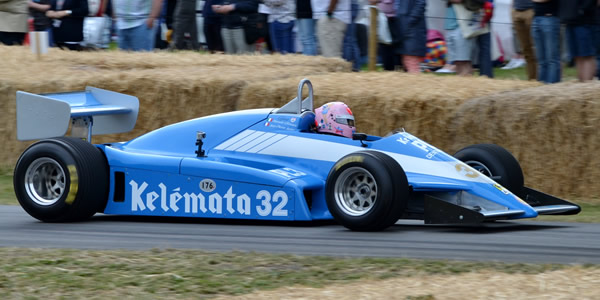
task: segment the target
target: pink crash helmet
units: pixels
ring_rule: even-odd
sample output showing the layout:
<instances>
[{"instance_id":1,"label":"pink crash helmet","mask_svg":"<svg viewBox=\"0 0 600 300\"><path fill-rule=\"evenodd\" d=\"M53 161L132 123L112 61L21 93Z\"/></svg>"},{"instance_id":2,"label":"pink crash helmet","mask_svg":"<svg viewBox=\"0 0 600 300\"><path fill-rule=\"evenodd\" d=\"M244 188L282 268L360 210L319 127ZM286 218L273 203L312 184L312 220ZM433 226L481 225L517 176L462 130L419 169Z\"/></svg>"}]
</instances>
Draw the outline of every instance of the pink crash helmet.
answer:
<instances>
[{"instance_id":1,"label":"pink crash helmet","mask_svg":"<svg viewBox=\"0 0 600 300\"><path fill-rule=\"evenodd\" d=\"M321 133L328 133L352 138L352 136L355 131L355 125L353 113L345 103L341 102L331 102L323 105L315 110L315 122L317 127L317 131Z\"/></svg>"}]
</instances>

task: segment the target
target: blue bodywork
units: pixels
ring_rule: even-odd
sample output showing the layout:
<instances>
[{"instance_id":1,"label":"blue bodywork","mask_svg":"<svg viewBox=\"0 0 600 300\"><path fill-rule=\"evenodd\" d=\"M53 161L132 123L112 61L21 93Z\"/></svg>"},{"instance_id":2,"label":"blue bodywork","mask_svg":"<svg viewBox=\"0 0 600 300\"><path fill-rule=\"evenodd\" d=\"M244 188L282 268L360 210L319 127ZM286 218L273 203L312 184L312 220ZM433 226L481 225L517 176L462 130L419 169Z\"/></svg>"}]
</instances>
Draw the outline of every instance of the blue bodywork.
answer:
<instances>
[{"instance_id":1,"label":"blue bodywork","mask_svg":"<svg viewBox=\"0 0 600 300\"><path fill-rule=\"evenodd\" d=\"M338 160L350 153L363 150L382 151L398 161L405 171L414 195L431 194L450 201L467 192L470 198L488 203L484 208L488 213L515 211L507 218L529 218L538 216L536 210L501 186L444 152L405 132L401 132L382 138L370 135L365 141L354 140L339 136L320 134L310 131L315 117L311 111L298 114L275 113L275 109L256 109L215 115L187 121L164 127L127 142L99 145L106 155L110 169L110 195L104 213L110 214L276 220L306 220L331 219L325 200L325 184L329 171ZM203 146L205 156L197 157L196 134L199 130L206 133ZM417 203L415 213L423 212Z\"/></svg>"},{"instance_id":2,"label":"blue bodywork","mask_svg":"<svg viewBox=\"0 0 600 300\"><path fill-rule=\"evenodd\" d=\"M384 185L388 176L399 186L378 188L374 195L393 195L399 199L384 199L380 211L385 211L390 203L395 207L391 218L381 213L365 215L380 226L392 222L402 212L401 218L424 219L426 224L479 223L487 220L531 218L541 214L574 214L580 212L580 206L522 186L522 171L512 155L499 146L490 151L475 145L463 149L483 151L493 157L495 151L505 151L506 156L492 160L506 169L503 178L491 172L483 173L406 132L397 132L384 137L357 134L350 138L316 132L312 84L305 78L299 84L296 97L281 108L248 110L219 114L178 123L158 129L127 142L96 145L105 156L109 167L109 196L102 211L107 214L273 220L299 220L303 221L333 219L326 203L340 203L340 194L352 193L357 184L339 185L336 171L347 162L355 163L347 169L361 169L362 157L369 156L376 162L365 168L382 174L377 181ZM49 139L63 136L70 127L71 137L91 141L93 135L127 132L134 128L140 104L136 97L88 86L85 91L36 95L21 91L17 92L17 136L18 140ZM68 177L40 172L29 181L46 182L54 194L52 179ZM49 200L59 203L60 197L50 199L36 194L34 202L46 207ZM515 194L483 174L512 185ZM384 172L379 169L393 160L398 163ZM94 193L101 206L105 195ZM303 99L303 87L308 85L308 97ZM353 226L362 230L376 228L363 225ZM477 168L477 161L461 156ZM354 154L366 150L381 153ZM58 162L48 159L56 167L62 170ZM402 171L407 175L408 187L404 182ZM104 169L91 174L104 174ZM32 183L24 183L27 190ZM98 190L104 190L99 181ZM326 201L326 194L333 198ZM37 218L53 220L44 216Z\"/></svg>"}]
</instances>

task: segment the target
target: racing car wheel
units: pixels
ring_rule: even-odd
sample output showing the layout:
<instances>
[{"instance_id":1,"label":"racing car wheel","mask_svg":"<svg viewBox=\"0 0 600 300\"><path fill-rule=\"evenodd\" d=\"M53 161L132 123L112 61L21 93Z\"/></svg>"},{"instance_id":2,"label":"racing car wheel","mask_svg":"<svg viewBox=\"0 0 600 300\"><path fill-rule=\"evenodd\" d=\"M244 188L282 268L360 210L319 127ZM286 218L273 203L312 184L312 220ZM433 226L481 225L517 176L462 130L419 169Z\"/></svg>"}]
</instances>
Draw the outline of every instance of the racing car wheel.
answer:
<instances>
[{"instance_id":1,"label":"racing car wheel","mask_svg":"<svg viewBox=\"0 0 600 300\"><path fill-rule=\"evenodd\" d=\"M107 200L108 182L108 165L104 156L100 149L89 143L77 138L62 137L39 141L26 149L20 157L15 167L13 183L16 196L22 207L32 216L42 221L55 222L83 220L102 210Z\"/></svg>"},{"instance_id":2,"label":"racing car wheel","mask_svg":"<svg viewBox=\"0 0 600 300\"><path fill-rule=\"evenodd\" d=\"M492 179L516 195L521 196L523 190L524 182L523 172L517 159L508 151L499 145L493 144L476 144L464 148L455 153L454 157L462 161L476 170Z\"/></svg>"},{"instance_id":3,"label":"racing car wheel","mask_svg":"<svg viewBox=\"0 0 600 300\"><path fill-rule=\"evenodd\" d=\"M403 169L394 159L383 153L375 151L359 151L343 157L333 166L328 176L326 184L326 200L328 208L334 219L347 228L358 231L375 231L382 230L392 225L398 220L405 208L409 194L409 187L406 175Z\"/></svg>"}]
</instances>

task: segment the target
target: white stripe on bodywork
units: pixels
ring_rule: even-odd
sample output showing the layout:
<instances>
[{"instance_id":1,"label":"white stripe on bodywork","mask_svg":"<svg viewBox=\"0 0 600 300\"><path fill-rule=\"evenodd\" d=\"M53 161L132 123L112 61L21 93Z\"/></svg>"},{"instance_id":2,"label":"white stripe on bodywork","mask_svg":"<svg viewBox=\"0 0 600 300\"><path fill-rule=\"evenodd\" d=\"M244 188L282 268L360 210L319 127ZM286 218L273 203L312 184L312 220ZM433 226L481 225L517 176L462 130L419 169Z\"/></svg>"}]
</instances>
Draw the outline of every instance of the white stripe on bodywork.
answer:
<instances>
[{"instance_id":1,"label":"white stripe on bodywork","mask_svg":"<svg viewBox=\"0 0 600 300\"><path fill-rule=\"evenodd\" d=\"M246 151L248 153L257 153L273 144L278 142L287 137L289 136L281 134L276 134L262 143Z\"/></svg>"},{"instance_id":2,"label":"white stripe on bodywork","mask_svg":"<svg viewBox=\"0 0 600 300\"><path fill-rule=\"evenodd\" d=\"M224 149L224 150L231 151L235 151L239 148L249 143L263 135L265 132L260 131L256 131L241 139L229 146Z\"/></svg>"},{"instance_id":3,"label":"white stripe on bodywork","mask_svg":"<svg viewBox=\"0 0 600 300\"><path fill-rule=\"evenodd\" d=\"M241 147L235 150L235 151L244 152L258 145L267 140L275 135L275 133L265 132L267 133L265 133L252 141Z\"/></svg>"},{"instance_id":4,"label":"white stripe on bodywork","mask_svg":"<svg viewBox=\"0 0 600 300\"><path fill-rule=\"evenodd\" d=\"M231 138L229 139L214 148L214 149L218 150L222 150L243 138L255 132L254 130L246 130Z\"/></svg>"},{"instance_id":5,"label":"white stripe on bodywork","mask_svg":"<svg viewBox=\"0 0 600 300\"><path fill-rule=\"evenodd\" d=\"M489 183L494 184L495 182L463 163L459 161L437 161L396 153L371 149L366 149L362 147L343 144L315 139L278 134L268 138L244 152L304 159L319 160L323 161L336 162L342 157L351 153L363 150L372 150L381 152L387 154L398 162L406 172L426 175L443 177L465 181ZM470 170L479 176L474 178L465 176L455 169L457 164L461 164L465 170ZM242 142L239 138L237 142ZM229 142L225 141L222 145ZM227 147L227 150L233 147Z\"/></svg>"}]
</instances>

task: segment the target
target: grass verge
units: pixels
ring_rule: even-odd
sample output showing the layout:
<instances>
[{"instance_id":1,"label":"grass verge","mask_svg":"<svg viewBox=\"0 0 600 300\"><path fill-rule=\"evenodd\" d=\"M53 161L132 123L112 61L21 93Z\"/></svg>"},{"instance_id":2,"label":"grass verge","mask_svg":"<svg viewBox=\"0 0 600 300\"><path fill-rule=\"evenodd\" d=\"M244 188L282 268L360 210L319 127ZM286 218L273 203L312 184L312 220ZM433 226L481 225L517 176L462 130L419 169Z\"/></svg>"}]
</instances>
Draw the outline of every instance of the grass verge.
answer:
<instances>
[{"instance_id":1,"label":"grass verge","mask_svg":"<svg viewBox=\"0 0 600 300\"><path fill-rule=\"evenodd\" d=\"M0 166L0 205L17 205L18 203L15 197L12 180L12 170L7 167Z\"/></svg>"},{"instance_id":2,"label":"grass verge","mask_svg":"<svg viewBox=\"0 0 600 300\"><path fill-rule=\"evenodd\" d=\"M505 70L500 67L493 68L494 79L500 79L523 80L528 80L526 67L522 67L514 69ZM562 70L561 77L561 81L567 81L572 80L577 78L576 69L574 68L565 66ZM448 74L446 73L434 73L435 75L440 76L458 76L453 73ZM479 71L475 69L473 76L479 76Z\"/></svg>"},{"instance_id":3,"label":"grass verge","mask_svg":"<svg viewBox=\"0 0 600 300\"><path fill-rule=\"evenodd\" d=\"M525 67L524 67L514 69L504 70L500 68L494 68L494 74L495 78L502 79L512 79L527 80L527 71ZM561 77L562 75L561 81L566 81L576 79L577 77L576 69L571 67L564 66L562 70Z\"/></svg>"},{"instance_id":4,"label":"grass verge","mask_svg":"<svg viewBox=\"0 0 600 300\"><path fill-rule=\"evenodd\" d=\"M590 200L579 200L575 199L574 202L581 206L582 210L579 214L575 215L567 215L545 216L540 216L531 220L554 222L554 221L561 222L571 222L594 223L600 223L600 201L597 200L593 202Z\"/></svg>"},{"instance_id":5,"label":"grass verge","mask_svg":"<svg viewBox=\"0 0 600 300\"><path fill-rule=\"evenodd\" d=\"M489 271L504 274L534 274L563 269L570 266L554 264L535 265L531 264L486 263L379 258L339 258L238 252L216 253L192 250L109 251L0 248L0 294L7 298L41 299L46 298L91 298L112 299L117 297L142 299L167 297L171 299L207 298L219 295L238 295L260 290L269 290L294 285L317 287L360 280L376 280L405 277L434 275L446 275L450 276L472 272ZM600 268L596 265L587 265L582 268Z\"/></svg>"}]
</instances>

